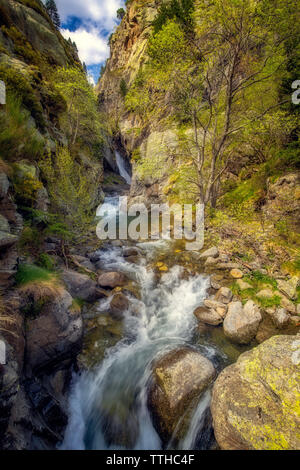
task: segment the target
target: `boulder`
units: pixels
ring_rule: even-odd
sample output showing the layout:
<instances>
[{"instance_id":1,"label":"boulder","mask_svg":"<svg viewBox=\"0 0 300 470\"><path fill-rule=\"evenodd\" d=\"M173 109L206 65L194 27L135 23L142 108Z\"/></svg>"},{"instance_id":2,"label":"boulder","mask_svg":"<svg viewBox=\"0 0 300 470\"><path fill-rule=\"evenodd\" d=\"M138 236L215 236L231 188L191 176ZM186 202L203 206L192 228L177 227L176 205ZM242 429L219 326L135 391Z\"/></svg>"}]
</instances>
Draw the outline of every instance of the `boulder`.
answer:
<instances>
[{"instance_id":1,"label":"boulder","mask_svg":"<svg viewBox=\"0 0 300 470\"><path fill-rule=\"evenodd\" d=\"M212 309L216 311L218 314L224 318L227 312L228 305L224 304L221 302L211 299L206 299L204 302L205 307L209 308L207 309Z\"/></svg>"},{"instance_id":2,"label":"boulder","mask_svg":"<svg viewBox=\"0 0 300 470\"><path fill-rule=\"evenodd\" d=\"M277 281L279 290L284 294L288 296L292 301L296 298L298 283L299 285L299 279L296 275L289 280L288 281L280 280Z\"/></svg>"},{"instance_id":3,"label":"boulder","mask_svg":"<svg viewBox=\"0 0 300 470\"><path fill-rule=\"evenodd\" d=\"M300 363L300 340L299 336L277 336L273 337L254 349L241 355L236 363L226 368L219 376L214 385L211 408L216 439L222 450L296 450L300 448L299 422L299 408L300 392L299 385Z\"/></svg>"},{"instance_id":4,"label":"boulder","mask_svg":"<svg viewBox=\"0 0 300 470\"><path fill-rule=\"evenodd\" d=\"M262 317L259 308L255 305L253 301L249 300L243 308L242 303L240 302L233 302L229 304L227 314L224 323L224 334L232 341L239 344L248 344L253 340L257 333Z\"/></svg>"},{"instance_id":5,"label":"boulder","mask_svg":"<svg viewBox=\"0 0 300 470\"><path fill-rule=\"evenodd\" d=\"M123 318L124 314L129 307L129 301L125 295L121 292L119 292L114 295L111 301L110 306L109 312L114 318L119 319Z\"/></svg>"},{"instance_id":6,"label":"boulder","mask_svg":"<svg viewBox=\"0 0 300 470\"><path fill-rule=\"evenodd\" d=\"M217 247L213 247L200 254L199 259L213 258L217 258L219 255L219 251Z\"/></svg>"},{"instance_id":7,"label":"boulder","mask_svg":"<svg viewBox=\"0 0 300 470\"><path fill-rule=\"evenodd\" d=\"M62 278L69 292L73 298L78 298L88 302L93 302L102 297L102 296L97 290L97 286L96 282L91 279L88 275L82 274L72 270L64 270L62 276Z\"/></svg>"},{"instance_id":8,"label":"boulder","mask_svg":"<svg viewBox=\"0 0 300 470\"><path fill-rule=\"evenodd\" d=\"M194 311L194 315L195 315L199 322L214 326L217 326L223 323L223 319L221 315L219 315L216 311L212 309L208 309L204 307L199 307Z\"/></svg>"},{"instance_id":9,"label":"boulder","mask_svg":"<svg viewBox=\"0 0 300 470\"><path fill-rule=\"evenodd\" d=\"M49 367L53 368L53 364L58 364L65 360L74 358L80 349L83 330L81 312L72 308L73 300L71 296L66 290L62 290L55 299L47 301L42 307L38 315L34 318L28 317L26 324L26 364L31 370L36 371Z\"/></svg>"},{"instance_id":10,"label":"boulder","mask_svg":"<svg viewBox=\"0 0 300 470\"><path fill-rule=\"evenodd\" d=\"M218 259L212 257L208 257L205 262L205 266L209 266L214 265L218 263Z\"/></svg>"},{"instance_id":11,"label":"boulder","mask_svg":"<svg viewBox=\"0 0 300 470\"><path fill-rule=\"evenodd\" d=\"M215 296L215 299L220 302L225 304L229 304L231 301L233 297L233 293L232 292L229 288L225 287L221 287L218 291Z\"/></svg>"},{"instance_id":12,"label":"boulder","mask_svg":"<svg viewBox=\"0 0 300 470\"><path fill-rule=\"evenodd\" d=\"M237 269L236 270L235 268L230 271L231 278L232 276L235 279L239 279L243 278L244 275L243 274L241 270Z\"/></svg>"},{"instance_id":13,"label":"boulder","mask_svg":"<svg viewBox=\"0 0 300 470\"><path fill-rule=\"evenodd\" d=\"M243 291L249 289L253 288L252 287L251 284L247 283L248 282L241 280L243 279L238 279L237 282L237 284L240 290Z\"/></svg>"},{"instance_id":14,"label":"boulder","mask_svg":"<svg viewBox=\"0 0 300 470\"><path fill-rule=\"evenodd\" d=\"M134 257L139 256L141 252L140 251L138 248L134 247L124 247L123 250L123 256L127 258L130 257Z\"/></svg>"},{"instance_id":15,"label":"boulder","mask_svg":"<svg viewBox=\"0 0 300 470\"><path fill-rule=\"evenodd\" d=\"M181 418L187 415L188 410L192 410L202 394L207 388L213 380L215 376L215 370L213 364L198 352L188 348L181 348L167 354L153 364L153 381L149 391L148 404L153 420L155 428L164 442L168 441L175 431L177 436L183 435L187 424Z\"/></svg>"},{"instance_id":16,"label":"boulder","mask_svg":"<svg viewBox=\"0 0 300 470\"><path fill-rule=\"evenodd\" d=\"M277 328L281 329L288 325L290 318L290 314L289 316L285 308L277 308L271 315L272 318L274 323Z\"/></svg>"},{"instance_id":17,"label":"boulder","mask_svg":"<svg viewBox=\"0 0 300 470\"><path fill-rule=\"evenodd\" d=\"M123 273L113 272L106 272L108 273L103 273L99 275L98 280L98 284L102 287L108 287L113 289L117 287L121 287L125 285L127 281L125 276Z\"/></svg>"}]
</instances>

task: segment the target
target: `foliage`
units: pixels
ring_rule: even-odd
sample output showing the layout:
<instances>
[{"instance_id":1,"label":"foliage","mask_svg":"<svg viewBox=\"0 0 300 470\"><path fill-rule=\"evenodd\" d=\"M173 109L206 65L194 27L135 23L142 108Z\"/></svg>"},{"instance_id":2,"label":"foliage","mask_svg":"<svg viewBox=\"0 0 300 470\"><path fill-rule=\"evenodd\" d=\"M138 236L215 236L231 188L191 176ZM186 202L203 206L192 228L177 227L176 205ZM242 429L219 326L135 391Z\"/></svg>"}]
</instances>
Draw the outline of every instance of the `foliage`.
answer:
<instances>
[{"instance_id":1,"label":"foliage","mask_svg":"<svg viewBox=\"0 0 300 470\"><path fill-rule=\"evenodd\" d=\"M55 1L56 0L46 0L45 7L53 23L57 29L59 29L61 25L60 17L59 15Z\"/></svg>"},{"instance_id":2,"label":"foliage","mask_svg":"<svg viewBox=\"0 0 300 470\"><path fill-rule=\"evenodd\" d=\"M117 11L117 18L120 20L122 20L125 15L126 12L125 11L123 8L119 8Z\"/></svg>"},{"instance_id":3,"label":"foliage","mask_svg":"<svg viewBox=\"0 0 300 470\"><path fill-rule=\"evenodd\" d=\"M62 127L66 133L68 138L70 148L77 143L86 145L92 152L96 144L102 144L102 128L97 108L96 96L93 87L89 84L85 73L76 68L58 68L54 74L53 81L55 88L62 96L68 105L67 110L61 117L61 123Z\"/></svg>"},{"instance_id":4,"label":"foliage","mask_svg":"<svg viewBox=\"0 0 300 470\"><path fill-rule=\"evenodd\" d=\"M169 155L178 167L193 166L186 173L186 185L195 198L214 206L220 193L220 181L224 172L240 157L241 152L247 152L254 163L265 163L284 145L288 145L292 134L297 126L297 120L288 115L280 101L279 78L287 58L285 43L289 30L289 20L282 21L282 29L275 28L274 21L269 21L271 5L266 8L251 0L216 0L212 2L197 0L194 8L190 8L194 31L188 33L181 14L179 2L167 2L163 4L154 23L154 33L149 41L147 62L137 76L125 99L127 109L141 115L142 119L150 123L152 119L163 120L166 126L170 126L170 113L177 126L187 126L187 132L182 133L178 150ZM283 3L281 2L281 19L283 14Z\"/></svg>"},{"instance_id":5,"label":"foliage","mask_svg":"<svg viewBox=\"0 0 300 470\"><path fill-rule=\"evenodd\" d=\"M53 271L55 265L53 259L46 253L41 253L38 257L37 261L37 265L42 268L46 269L48 271Z\"/></svg>"},{"instance_id":6,"label":"foliage","mask_svg":"<svg viewBox=\"0 0 300 470\"><path fill-rule=\"evenodd\" d=\"M122 97L125 98L127 94L128 90L126 82L123 78L120 83L120 92Z\"/></svg>"},{"instance_id":7,"label":"foliage","mask_svg":"<svg viewBox=\"0 0 300 470\"><path fill-rule=\"evenodd\" d=\"M83 169L74 160L68 148L64 147L57 147L55 162L52 161L51 155L45 156L40 166L44 176L47 181L49 193L54 206L57 209L58 213L63 215L67 227L73 232L79 236L82 231L87 228L91 221L93 212L91 191L90 190L90 182ZM64 227L56 223L48 228L58 233L60 230L65 231Z\"/></svg>"},{"instance_id":8,"label":"foliage","mask_svg":"<svg viewBox=\"0 0 300 470\"><path fill-rule=\"evenodd\" d=\"M29 76L27 76L18 70L12 67L2 64L0 64L0 80L2 80L6 83L7 91L7 96L11 93L18 96L20 98L21 102L27 109L35 120L37 125L40 129L44 129L45 125L42 106L32 85Z\"/></svg>"},{"instance_id":9,"label":"foliage","mask_svg":"<svg viewBox=\"0 0 300 470\"><path fill-rule=\"evenodd\" d=\"M30 120L30 113L21 106L22 100L20 97L11 92L7 93L7 102L5 112L4 110L0 111L0 156L9 162L12 158L16 159L21 157L30 160L37 160L43 152L44 144L44 140Z\"/></svg>"},{"instance_id":10,"label":"foliage","mask_svg":"<svg viewBox=\"0 0 300 470\"><path fill-rule=\"evenodd\" d=\"M185 30L189 32L193 31L193 22L194 4L194 0L172 0L162 4L154 21L153 22L154 32L158 33L169 20L176 20L182 25Z\"/></svg>"}]
</instances>

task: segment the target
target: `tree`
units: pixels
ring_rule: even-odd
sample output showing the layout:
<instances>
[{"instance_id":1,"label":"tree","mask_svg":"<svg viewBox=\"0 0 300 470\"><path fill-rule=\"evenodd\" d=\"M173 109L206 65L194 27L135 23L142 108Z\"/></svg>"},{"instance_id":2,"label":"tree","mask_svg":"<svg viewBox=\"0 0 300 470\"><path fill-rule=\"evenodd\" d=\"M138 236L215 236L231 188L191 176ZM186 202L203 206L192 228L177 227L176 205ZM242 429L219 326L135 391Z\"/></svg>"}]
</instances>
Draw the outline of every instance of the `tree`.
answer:
<instances>
[{"instance_id":1,"label":"tree","mask_svg":"<svg viewBox=\"0 0 300 470\"><path fill-rule=\"evenodd\" d=\"M93 88L88 82L86 74L77 68L65 68L61 67L56 70L53 78L53 82L57 91L61 94L68 105L66 113L61 116L61 124L67 135L70 149L78 143L83 142L93 150L93 146L98 145L102 140L100 121L96 103L96 97Z\"/></svg>"},{"instance_id":2,"label":"tree","mask_svg":"<svg viewBox=\"0 0 300 470\"><path fill-rule=\"evenodd\" d=\"M46 9L53 23L57 29L59 29L61 25L61 22L57 7L55 1L56 0L47 0L45 4Z\"/></svg>"},{"instance_id":3,"label":"tree","mask_svg":"<svg viewBox=\"0 0 300 470\"><path fill-rule=\"evenodd\" d=\"M243 134L279 107L277 76L286 59L284 41L288 34L289 27L279 33L273 29L267 20L271 10L261 11L258 2L251 0L215 0L209 3L204 0L198 0L194 15L194 34L187 33L181 22L176 19L168 20L150 40L148 51L149 60L144 69L139 75L126 97L127 108L138 110L149 116L157 115L164 119L170 109L179 129L186 129L178 135L179 146L169 150L172 160L181 166L186 175L186 182L189 186L188 191L194 193L196 198L202 203L215 205L220 180L233 159L238 157Z\"/></svg>"},{"instance_id":4,"label":"tree","mask_svg":"<svg viewBox=\"0 0 300 470\"><path fill-rule=\"evenodd\" d=\"M117 18L120 20L122 20L126 13L124 9L123 8L119 8L117 11Z\"/></svg>"}]
</instances>

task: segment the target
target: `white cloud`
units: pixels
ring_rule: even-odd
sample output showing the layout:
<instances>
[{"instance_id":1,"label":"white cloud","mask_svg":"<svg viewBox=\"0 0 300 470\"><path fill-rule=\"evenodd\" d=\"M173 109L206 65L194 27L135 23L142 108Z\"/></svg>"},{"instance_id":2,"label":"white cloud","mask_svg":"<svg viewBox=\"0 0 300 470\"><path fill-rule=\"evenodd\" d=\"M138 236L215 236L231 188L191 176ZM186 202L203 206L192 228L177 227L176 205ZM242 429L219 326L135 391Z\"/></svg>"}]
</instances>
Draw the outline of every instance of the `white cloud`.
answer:
<instances>
[{"instance_id":1,"label":"white cloud","mask_svg":"<svg viewBox=\"0 0 300 470\"><path fill-rule=\"evenodd\" d=\"M124 0L55 0L62 20L64 23L68 17L74 16L79 18L82 20L91 20L100 24L106 29L110 30L114 27L116 20L116 11L124 5Z\"/></svg>"},{"instance_id":2,"label":"white cloud","mask_svg":"<svg viewBox=\"0 0 300 470\"><path fill-rule=\"evenodd\" d=\"M109 55L109 47L107 43L107 38L103 38L99 29L93 26L83 25L77 30L72 32L67 29L62 29L61 31L63 35L66 39L71 38L71 40L75 42L78 48L79 54L81 61L86 63L87 66L101 63L106 60Z\"/></svg>"},{"instance_id":3,"label":"white cloud","mask_svg":"<svg viewBox=\"0 0 300 470\"><path fill-rule=\"evenodd\" d=\"M88 77L88 81L91 85L95 86L96 84L95 80L93 76L94 75L88 74L87 79Z\"/></svg>"}]
</instances>

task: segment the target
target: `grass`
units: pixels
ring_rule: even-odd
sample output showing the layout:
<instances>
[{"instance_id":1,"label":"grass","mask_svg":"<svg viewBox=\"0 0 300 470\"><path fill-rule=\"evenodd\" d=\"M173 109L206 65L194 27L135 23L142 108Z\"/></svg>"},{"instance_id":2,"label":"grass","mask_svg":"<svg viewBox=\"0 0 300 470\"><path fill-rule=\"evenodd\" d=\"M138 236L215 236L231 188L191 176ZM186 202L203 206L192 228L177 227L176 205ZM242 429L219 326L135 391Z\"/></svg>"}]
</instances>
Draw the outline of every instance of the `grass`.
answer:
<instances>
[{"instance_id":1,"label":"grass","mask_svg":"<svg viewBox=\"0 0 300 470\"><path fill-rule=\"evenodd\" d=\"M16 278L17 286L21 287L29 283L36 282L48 282L52 281L54 277L53 273L45 269L38 266L26 264L22 264L19 268Z\"/></svg>"},{"instance_id":2,"label":"grass","mask_svg":"<svg viewBox=\"0 0 300 470\"><path fill-rule=\"evenodd\" d=\"M275 289L277 289L277 281L273 278L267 275L262 273L259 271L254 271L245 277L246 281L251 283L255 288L258 288L265 284L269 284L271 286Z\"/></svg>"}]
</instances>

